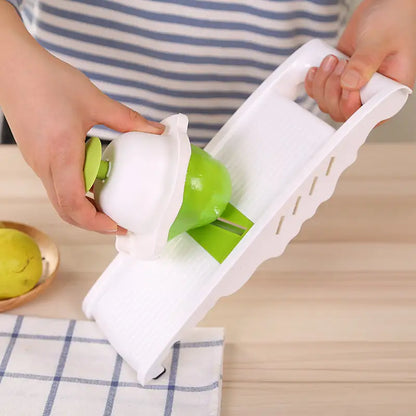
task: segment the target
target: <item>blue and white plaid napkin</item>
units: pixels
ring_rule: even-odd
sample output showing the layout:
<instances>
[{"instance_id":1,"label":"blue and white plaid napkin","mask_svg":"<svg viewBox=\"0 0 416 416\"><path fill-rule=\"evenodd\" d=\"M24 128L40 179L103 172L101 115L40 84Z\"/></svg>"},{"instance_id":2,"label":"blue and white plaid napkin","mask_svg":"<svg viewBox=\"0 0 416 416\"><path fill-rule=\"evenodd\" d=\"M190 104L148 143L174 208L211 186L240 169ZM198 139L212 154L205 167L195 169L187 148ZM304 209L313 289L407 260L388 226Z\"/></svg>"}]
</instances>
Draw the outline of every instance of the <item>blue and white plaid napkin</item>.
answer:
<instances>
[{"instance_id":1,"label":"blue and white plaid napkin","mask_svg":"<svg viewBox=\"0 0 416 416\"><path fill-rule=\"evenodd\" d=\"M108 343L94 322L17 316L8 314L0 314L0 414L10 416L64 415L91 416L99 415L182 416L217 416L220 412L223 348L223 328L195 328L182 341L175 344L164 364L167 371L160 377L144 387L137 383L136 372L127 365Z\"/></svg>"}]
</instances>

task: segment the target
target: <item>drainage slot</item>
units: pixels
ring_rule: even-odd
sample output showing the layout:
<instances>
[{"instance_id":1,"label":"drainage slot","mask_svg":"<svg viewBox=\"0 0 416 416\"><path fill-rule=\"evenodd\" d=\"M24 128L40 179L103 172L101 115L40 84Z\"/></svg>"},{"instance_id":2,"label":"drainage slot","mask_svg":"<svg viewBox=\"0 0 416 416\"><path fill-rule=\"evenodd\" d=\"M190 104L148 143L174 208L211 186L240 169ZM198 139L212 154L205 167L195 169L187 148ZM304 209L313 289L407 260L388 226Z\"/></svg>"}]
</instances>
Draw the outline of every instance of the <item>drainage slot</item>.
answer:
<instances>
[{"instance_id":1,"label":"drainage slot","mask_svg":"<svg viewBox=\"0 0 416 416\"><path fill-rule=\"evenodd\" d=\"M331 157L331 159L330 159L328 167L326 172L326 176L328 176L329 175L335 159L335 157Z\"/></svg>"},{"instance_id":2,"label":"drainage slot","mask_svg":"<svg viewBox=\"0 0 416 416\"><path fill-rule=\"evenodd\" d=\"M276 231L276 235L278 235L280 233L282 226L285 216L282 216L280 219L277 230Z\"/></svg>"},{"instance_id":3,"label":"drainage slot","mask_svg":"<svg viewBox=\"0 0 416 416\"><path fill-rule=\"evenodd\" d=\"M299 196L296 201L292 214L293 215L295 215L297 211L301 198L301 196Z\"/></svg>"},{"instance_id":4,"label":"drainage slot","mask_svg":"<svg viewBox=\"0 0 416 416\"><path fill-rule=\"evenodd\" d=\"M310 192L309 190L309 195L310 197L313 193L318 179L318 176L315 176L311 185Z\"/></svg>"}]
</instances>

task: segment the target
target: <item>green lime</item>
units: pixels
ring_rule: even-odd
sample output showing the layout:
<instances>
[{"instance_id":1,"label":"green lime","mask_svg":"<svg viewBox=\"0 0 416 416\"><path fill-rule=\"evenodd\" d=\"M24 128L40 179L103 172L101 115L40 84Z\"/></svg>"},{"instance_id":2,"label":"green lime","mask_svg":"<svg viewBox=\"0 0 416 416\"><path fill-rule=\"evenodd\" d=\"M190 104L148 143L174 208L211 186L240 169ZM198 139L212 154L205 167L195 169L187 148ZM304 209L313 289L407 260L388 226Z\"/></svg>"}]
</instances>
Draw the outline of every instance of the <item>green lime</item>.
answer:
<instances>
[{"instance_id":1,"label":"green lime","mask_svg":"<svg viewBox=\"0 0 416 416\"><path fill-rule=\"evenodd\" d=\"M169 239L191 229L197 228L215 221L222 214L231 198L231 179L228 171L224 165L202 149L191 144L191 155L186 178L182 205L178 214L170 229L169 235Z\"/></svg>"}]
</instances>

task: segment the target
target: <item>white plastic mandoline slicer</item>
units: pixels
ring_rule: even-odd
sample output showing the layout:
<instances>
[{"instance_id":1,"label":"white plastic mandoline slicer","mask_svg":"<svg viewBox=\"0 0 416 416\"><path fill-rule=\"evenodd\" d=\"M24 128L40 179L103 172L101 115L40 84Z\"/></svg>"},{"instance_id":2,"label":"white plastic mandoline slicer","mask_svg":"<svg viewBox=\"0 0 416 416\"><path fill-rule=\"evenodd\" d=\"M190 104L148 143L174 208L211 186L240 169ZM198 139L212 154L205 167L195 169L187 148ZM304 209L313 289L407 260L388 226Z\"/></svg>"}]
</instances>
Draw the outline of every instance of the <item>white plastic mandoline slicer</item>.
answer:
<instances>
[{"instance_id":1,"label":"white plastic mandoline slicer","mask_svg":"<svg viewBox=\"0 0 416 416\"><path fill-rule=\"evenodd\" d=\"M326 55L333 54L342 57L340 53L318 40L313 40L301 47L264 81L229 120L206 147L207 152L223 163L230 172L233 192L230 203L254 223L221 264L185 232L169 242L158 259L151 261L140 260L123 252L119 253L92 288L84 300L83 309L88 318L93 318L116 350L137 373L138 381L143 384L160 374L164 360L171 346L182 337L183 332L196 325L214 305L220 297L232 294L246 282L262 262L269 258L281 255L291 239L297 235L304 221L313 216L318 206L332 195L340 174L355 161L359 148L375 125L397 113L405 103L410 89L377 73L361 91L362 107L336 130L294 102L308 69L312 66L318 66Z\"/></svg>"}]
</instances>

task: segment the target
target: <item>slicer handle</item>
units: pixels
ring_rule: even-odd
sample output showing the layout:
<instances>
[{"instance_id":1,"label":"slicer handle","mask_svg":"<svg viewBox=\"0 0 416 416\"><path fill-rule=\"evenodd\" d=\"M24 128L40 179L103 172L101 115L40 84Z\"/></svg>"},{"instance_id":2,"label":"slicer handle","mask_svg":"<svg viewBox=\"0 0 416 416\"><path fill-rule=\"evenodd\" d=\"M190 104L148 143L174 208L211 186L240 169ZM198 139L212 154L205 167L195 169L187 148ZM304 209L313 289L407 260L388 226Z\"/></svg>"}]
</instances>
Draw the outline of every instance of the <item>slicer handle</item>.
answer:
<instances>
[{"instance_id":1,"label":"slicer handle","mask_svg":"<svg viewBox=\"0 0 416 416\"><path fill-rule=\"evenodd\" d=\"M299 86L303 83L307 73L310 68L315 66L319 66L326 56L331 54L343 59L348 59L348 57L336 49L330 46L318 39L315 39L310 41L297 50L293 55L282 64L278 73L279 76L272 80L278 84L277 86L280 93L292 99L296 98ZM410 89L397 82L378 73L375 73L367 84L360 90L361 100L363 104L367 103L370 99L381 93L386 96L401 88L406 88L410 93Z\"/></svg>"}]
</instances>

